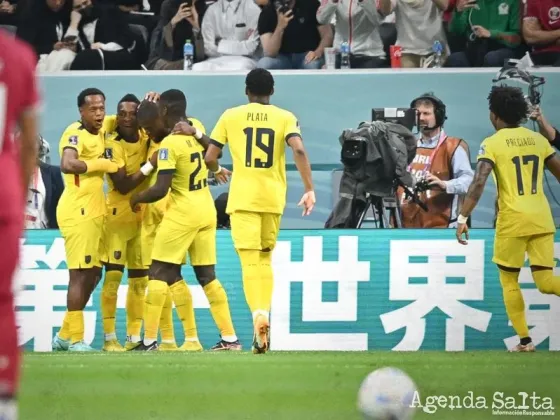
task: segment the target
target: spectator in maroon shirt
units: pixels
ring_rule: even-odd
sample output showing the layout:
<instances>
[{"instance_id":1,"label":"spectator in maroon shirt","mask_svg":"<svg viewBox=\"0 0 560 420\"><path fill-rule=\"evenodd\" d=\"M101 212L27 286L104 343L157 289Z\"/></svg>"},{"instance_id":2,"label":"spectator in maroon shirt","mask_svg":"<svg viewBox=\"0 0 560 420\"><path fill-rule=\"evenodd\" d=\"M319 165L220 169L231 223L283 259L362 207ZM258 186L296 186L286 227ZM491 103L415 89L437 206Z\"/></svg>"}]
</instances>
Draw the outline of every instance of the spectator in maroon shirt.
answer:
<instances>
[{"instance_id":1,"label":"spectator in maroon shirt","mask_svg":"<svg viewBox=\"0 0 560 420\"><path fill-rule=\"evenodd\" d=\"M560 0L527 0L524 16L523 27L523 35L526 41L532 48L531 58L536 65L548 65L560 67Z\"/></svg>"}]
</instances>

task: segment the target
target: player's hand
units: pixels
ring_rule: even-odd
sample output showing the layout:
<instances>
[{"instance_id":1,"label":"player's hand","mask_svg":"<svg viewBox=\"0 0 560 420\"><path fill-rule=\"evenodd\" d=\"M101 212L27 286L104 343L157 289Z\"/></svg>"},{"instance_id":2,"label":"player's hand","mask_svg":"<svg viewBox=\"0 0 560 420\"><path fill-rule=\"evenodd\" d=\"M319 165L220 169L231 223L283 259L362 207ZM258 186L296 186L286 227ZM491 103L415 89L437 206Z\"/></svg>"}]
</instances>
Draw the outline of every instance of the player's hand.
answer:
<instances>
[{"instance_id":1,"label":"player's hand","mask_svg":"<svg viewBox=\"0 0 560 420\"><path fill-rule=\"evenodd\" d=\"M144 100L145 100L156 103L159 101L160 97L160 96L157 92L151 91L150 91L145 95Z\"/></svg>"},{"instance_id":2,"label":"player's hand","mask_svg":"<svg viewBox=\"0 0 560 420\"><path fill-rule=\"evenodd\" d=\"M180 121L175 125L173 129L172 134L181 134L190 136L194 136L196 132L196 128L185 121Z\"/></svg>"},{"instance_id":3,"label":"player's hand","mask_svg":"<svg viewBox=\"0 0 560 420\"><path fill-rule=\"evenodd\" d=\"M228 182L231 177L232 172L227 169L222 167L222 168L218 174L214 173L214 176L218 184L224 184Z\"/></svg>"},{"instance_id":4,"label":"player's hand","mask_svg":"<svg viewBox=\"0 0 560 420\"><path fill-rule=\"evenodd\" d=\"M446 190L446 183L438 178L438 177L430 173L429 172L426 176L426 180L428 181L428 185L431 187L436 187L444 191Z\"/></svg>"},{"instance_id":5,"label":"player's hand","mask_svg":"<svg viewBox=\"0 0 560 420\"><path fill-rule=\"evenodd\" d=\"M298 207L303 206L303 209L302 216L305 216L310 215L314 207L316 200L314 191L309 191L304 194L298 204Z\"/></svg>"},{"instance_id":6,"label":"player's hand","mask_svg":"<svg viewBox=\"0 0 560 420\"><path fill-rule=\"evenodd\" d=\"M138 202L138 194L136 193L131 196L130 201L129 203L132 211L136 213L136 212L140 211L141 207L139 203Z\"/></svg>"},{"instance_id":7,"label":"player's hand","mask_svg":"<svg viewBox=\"0 0 560 420\"><path fill-rule=\"evenodd\" d=\"M463 245L467 245L468 243L469 236L468 227L466 223L464 224L457 224L456 235L458 242ZM465 239L463 239L463 234L465 235Z\"/></svg>"}]
</instances>

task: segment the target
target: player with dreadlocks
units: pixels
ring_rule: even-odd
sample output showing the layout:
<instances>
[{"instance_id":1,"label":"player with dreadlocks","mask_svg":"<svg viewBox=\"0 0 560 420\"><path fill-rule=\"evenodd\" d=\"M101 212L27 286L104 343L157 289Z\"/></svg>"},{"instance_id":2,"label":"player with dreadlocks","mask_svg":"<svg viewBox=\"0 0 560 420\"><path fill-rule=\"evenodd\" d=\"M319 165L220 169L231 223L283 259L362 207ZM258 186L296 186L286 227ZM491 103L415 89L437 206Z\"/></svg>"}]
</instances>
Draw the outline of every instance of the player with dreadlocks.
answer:
<instances>
[{"instance_id":1,"label":"player with dreadlocks","mask_svg":"<svg viewBox=\"0 0 560 420\"><path fill-rule=\"evenodd\" d=\"M488 176L492 171L498 193L498 210L493 260L498 266L506 311L513 327L520 339L519 344L509 351L518 352L532 352L536 349L530 337L526 319L524 299L518 283L519 272L525 261L525 253L528 254L533 278L540 293L560 295L560 277L552 275L555 264L553 252L555 227L550 206L543 190L543 175L545 166L560 181L560 161L547 139L540 134L521 126L528 116L528 105L521 89L507 86L493 86L489 96L490 120L497 132L483 141L480 148L475 176L463 204L458 221L456 235L459 243L467 244L468 232L466 222L481 196Z\"/></svg>"}]
</instances>

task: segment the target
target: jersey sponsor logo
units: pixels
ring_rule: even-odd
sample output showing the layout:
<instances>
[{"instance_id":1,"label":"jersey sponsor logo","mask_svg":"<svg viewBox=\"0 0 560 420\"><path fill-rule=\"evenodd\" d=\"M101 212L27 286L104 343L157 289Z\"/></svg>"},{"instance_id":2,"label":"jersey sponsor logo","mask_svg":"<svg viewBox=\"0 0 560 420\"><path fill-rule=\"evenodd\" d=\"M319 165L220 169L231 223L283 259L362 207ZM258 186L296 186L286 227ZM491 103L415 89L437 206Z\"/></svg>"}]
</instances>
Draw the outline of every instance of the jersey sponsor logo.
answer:
<instances>
[{"instance_id":1,"label":"jersey sponsor logo","mask_svg":"<svg viewBox=\"0 0 560 420\"><path fill-rule=\"evenodd\" d=\"M161 160L168 160L168 157L169 153L167 148L162 148L164 149L160 149L159 152L158 158Z\"/></svg>"},{"instance_id":2,"label":"jersey sponsor logo","mask_svg":"<svg viewBox=\"0 0 560 420\"><path fill-rule=\"evenodd\" d=\"M104 155L106 159L113 159L113 152L112 148L106 148L105 151Z\"/></svg>"},{"instance_id":3,"label":"jersey sponsor logo","mask_svg":"<svg viewBox=\"0 0 560 420\"><path fill-rule=\"evenodd\" d=\"M75 136L70 136L68 140L69 144L73 145L77 145L78 143L78 136L73 135Z\"/></svg>"}]
</instances>

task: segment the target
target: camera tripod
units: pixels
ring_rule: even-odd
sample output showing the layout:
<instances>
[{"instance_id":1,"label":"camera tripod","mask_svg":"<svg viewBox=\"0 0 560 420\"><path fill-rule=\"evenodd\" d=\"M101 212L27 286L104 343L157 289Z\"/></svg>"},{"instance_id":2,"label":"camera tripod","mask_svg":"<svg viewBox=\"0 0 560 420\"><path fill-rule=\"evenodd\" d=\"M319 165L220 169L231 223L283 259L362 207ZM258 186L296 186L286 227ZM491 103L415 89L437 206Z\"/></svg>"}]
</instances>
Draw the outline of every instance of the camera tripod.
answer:
<instances>
[{"instance_id":1,"label":"camera tripod","mask_svg":"<svg viewBox=\"0 0 560 420\"><path fill-rule=\"evenodd\" d=\"M388 197L379 197L367 194L366 199L366 204L359 216L356 228L360 229L370 208L372 209L373 215L373 219L379 228L402 228L402 223L400 213L400 207L397 196L396 194ZM392 221L394 221L394 226L390 226Z\"/></svg>"}]
</instances>

